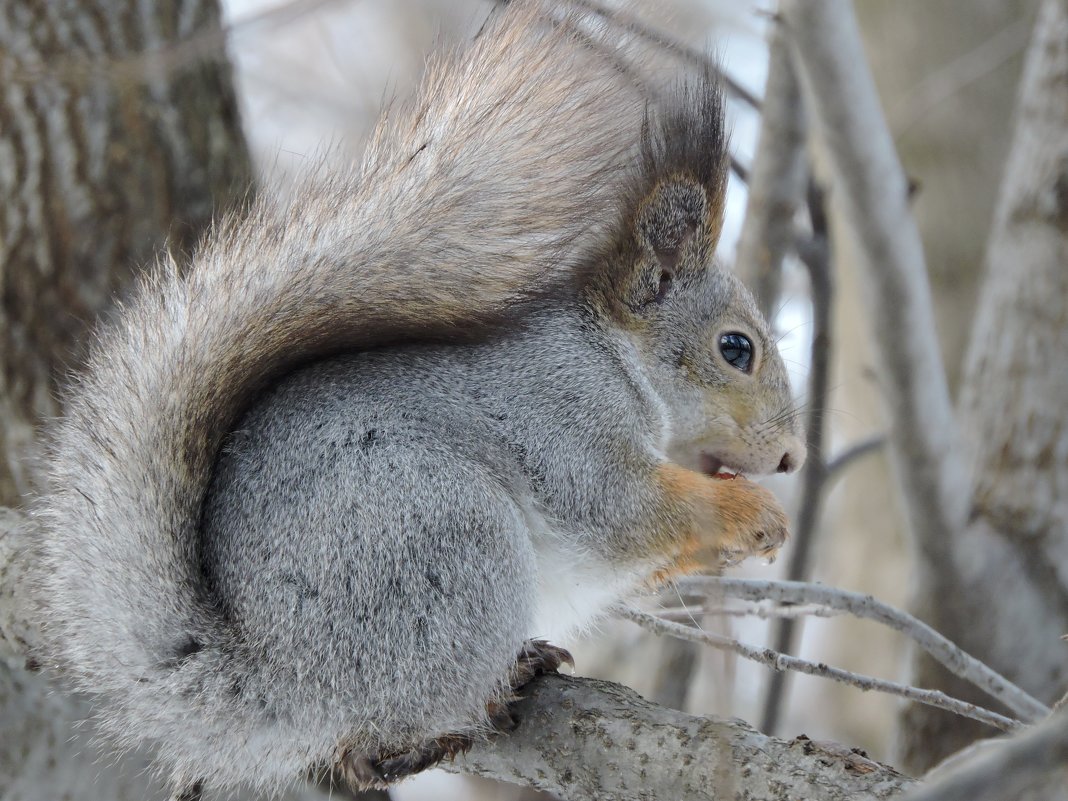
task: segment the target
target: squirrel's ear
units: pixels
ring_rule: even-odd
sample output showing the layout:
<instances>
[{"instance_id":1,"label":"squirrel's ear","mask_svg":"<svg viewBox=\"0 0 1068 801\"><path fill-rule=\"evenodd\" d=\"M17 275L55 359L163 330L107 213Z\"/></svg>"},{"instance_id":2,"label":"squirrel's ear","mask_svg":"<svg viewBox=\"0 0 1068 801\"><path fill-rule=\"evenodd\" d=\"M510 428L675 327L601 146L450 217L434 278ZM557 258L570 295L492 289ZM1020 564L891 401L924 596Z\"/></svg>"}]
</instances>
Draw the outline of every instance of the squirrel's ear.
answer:
<instances>
[{"instance_id":1,"label":"squirrel's ear","mask_svg":"<svg viewBox=\"0 0 1068 801\"><path fill-rule=\"evenodd\" d=\"M666 299L674 289L677 282L708 268L711 263L719 228L719 212L712 209L705 188L695 181L681 176L659 182L639 204L633 223L630 247L626 248L622 260L623 274L618 273L615 282L617 300L634 313Z\"/></svg>"},{"instance_id":2,"label":"squirrel's ear","mask_svg":"<svg viewBox=\"0 0 1068 801\"><path fill-rule=\"evenodd\" d=\"M674 274L682 270L701 269L700 257L715 243L709 224L708 202L704 188L694 182L683 180L674 180L660 183L642 204L637 217L636 233L639 247L644 253L653 255L662 268Z\"/></svg>"}]
</instances>

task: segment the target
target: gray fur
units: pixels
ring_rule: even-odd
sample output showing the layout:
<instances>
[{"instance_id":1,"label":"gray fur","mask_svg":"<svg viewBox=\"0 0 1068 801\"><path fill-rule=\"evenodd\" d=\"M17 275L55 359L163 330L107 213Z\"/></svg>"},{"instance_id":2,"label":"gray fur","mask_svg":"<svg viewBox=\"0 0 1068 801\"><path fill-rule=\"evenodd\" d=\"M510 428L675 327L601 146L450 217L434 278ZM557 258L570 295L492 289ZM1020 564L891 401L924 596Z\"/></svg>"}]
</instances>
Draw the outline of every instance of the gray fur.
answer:
<instances>
[{"instance_id":1,"label":"gray fur","mask_svg":"<svg viewBox=\"0 0 1068 801\"><path fill-rule=\"evenodd\" d=\"M49 482L36 508L42 527L39 586L49 661L78 689L95 694L104 723L123 741L159 743L161 761L178 779L274 787L349 749L370 754L484 726L486 703L500 697L520 643L559 619L550 604L575 597L563 635L665 567L663 497L651 479L669 454L683 460L687 447L714 448L756 473L773 470L784 450L802 451L793 417L775 417L789 402L784 370L748 294L728 275L710 267L722 201L724 143L719 93L710 82L680 96L643 139L644 104L614 67L539 20L533 3L518 3L465 54L434 66L416 103L383 122L359 172L313 184L286 209L262 200L245 220L228 222L203 245L186 275L163 264L96 340L85 374L68 392L65 417L53 427ZM714 356L722 326L747 330L764 351L760 371L742 378ZM650 304L646 290L668 261L677 278L666 298ZM742 396L746 420L724 398Z\"/></svg>"}]
</instances>

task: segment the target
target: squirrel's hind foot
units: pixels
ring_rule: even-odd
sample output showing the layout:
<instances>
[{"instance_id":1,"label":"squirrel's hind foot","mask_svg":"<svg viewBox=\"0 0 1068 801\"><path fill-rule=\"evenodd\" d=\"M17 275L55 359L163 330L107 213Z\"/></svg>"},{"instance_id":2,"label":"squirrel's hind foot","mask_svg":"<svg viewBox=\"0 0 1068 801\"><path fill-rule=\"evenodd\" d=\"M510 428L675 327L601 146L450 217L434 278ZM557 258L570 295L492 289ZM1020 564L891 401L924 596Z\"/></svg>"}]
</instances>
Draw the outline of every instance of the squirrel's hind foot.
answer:
<instances>
[{"instance_id":1,"label":"squirrel's hind foot","mask_svg":"<svg viewBox=\"0 0 1068 801\"><path fill-rule=\"evenodd\" d=\"M382 789L395 782L432 767L445 760L450 760L470 749L476 739L474 734L450 734L425 741L408 751L370 756L350 751L341 756L338 766L339 775L355 790ZM487 715L490 726L497 732L506 733L515 729L518 723L513 713L513 704L519 700L522 687L537 676L556 671L565 663L574 667L574 660L568 651L535 638L524 643L508 676L506 692L502 700L487 703Z\"/></svg>"},{"instance_id":2,"label":"squirrel's hind foot","mask_svg":"<svg viewBox=\"0 0 1068 801\"><path fill-rule=\"evenodd\" d=\"M572 656L568 650L553 645L542 639L532 639L524 642L517 657L516 663L509 676L509 685L513 690L517 690L539 675L558 671L562 664L567 664L574 669L575 664Z\"/></svg>"}]
</instances>

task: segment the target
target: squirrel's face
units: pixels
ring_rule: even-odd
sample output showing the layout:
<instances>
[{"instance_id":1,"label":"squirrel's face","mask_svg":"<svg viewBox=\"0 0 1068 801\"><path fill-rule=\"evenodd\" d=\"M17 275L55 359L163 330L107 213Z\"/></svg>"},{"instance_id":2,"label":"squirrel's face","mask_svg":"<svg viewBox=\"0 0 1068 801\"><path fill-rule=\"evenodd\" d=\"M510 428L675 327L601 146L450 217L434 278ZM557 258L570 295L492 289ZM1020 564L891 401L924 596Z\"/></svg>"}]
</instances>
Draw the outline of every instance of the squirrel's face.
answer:
<instances>
[{"instance_id":1,"label":"squirrel's face","mask_svg":"<svg viewBox=\"0 0 1068 801\"><path fill-rule=\"evenodd\" d=\"M673 461L712 474L721 470L751 474L795 471L804 461L805 449L799 411L793 400L786 369L767 326L748 291L735 276L711 264L695 274L676 276L656 309L650 311L647 324L639 335L643 350L651 356L648 367L653 382L669 409L672 423L668 451Z\"/></svg>"},{"instance_id":2,"label":"squirrel's face","mask_svg":"<svg viewBox=\"0 0 1068 801\"><path fill-rule=\"evenodd\" d=\"M805 461L805 447L798 409L793 400L786 370L767 325L746 288L735 276L714 264L714 250L720 227L720 214L701 185L683 178L660 184L641 207L634 222L635 237L630 246L617 254L612 304L617 319L637 345L650 380L667 407L671 422L666 449L671 460L712 475L722 470L754 474L795 471Z\"/></svg>"}]
</instances>

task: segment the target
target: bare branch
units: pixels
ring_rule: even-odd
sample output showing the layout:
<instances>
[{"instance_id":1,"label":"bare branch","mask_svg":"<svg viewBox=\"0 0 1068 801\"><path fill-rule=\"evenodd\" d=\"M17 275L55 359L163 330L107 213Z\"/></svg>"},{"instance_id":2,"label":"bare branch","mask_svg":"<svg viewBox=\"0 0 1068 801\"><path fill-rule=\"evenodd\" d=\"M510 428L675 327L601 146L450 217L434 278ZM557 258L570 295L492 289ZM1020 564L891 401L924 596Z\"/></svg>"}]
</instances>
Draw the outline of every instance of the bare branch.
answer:
<instances>
[{"instance_id":1,"label":"bare branch","mask_svg":"<svg viewBox=\"0 0 1068 801\"><path fill-rule=\"evenodd\" d=\"M1033 24L1029 15L1023 15L970 50L925 77L895 107L891 114L895 136L900 137L954 95L973 83L981 79L1024 50L1029 40Z\"/></svg>"},{"instance_id":2,"label":"bare branch","mask_svg":"<svg viewBox=\"0 0 1068 801\"><path fill-rule=\"evenodd\" d=\"M695 624L703 616L744 617L755 617L763 619L809 617L822 617L826 618L839 616L846 613L818 604L792 605L768 605L758 603L744 606L686 606L662 608L656 610L654 614L660 619Z\"/></svg>"},{"instance_id":3,"label":"bare branch","mask_svg":"<svg viewBox=\"0 0 1068 801\"><path fill-rule=\"evenodd\" d=\"M929 626L908 613L877 600L871 596L809 583L695 576L680 578L678 583L681 590L690 593L702 591L713 597L732 597L752 601L769 600L787 603L819 604L851 614L859 618L875 621L906 635L954 674L970 682L1004 704L1028 722L1040 720L1050 713L1050 708L977 659L971 656Z\"/></svg>"},{"instance_id":4,"label":"bare branch","mask_svg":"<svg viewBox=\"0 0 1068 801\"><path fill-rule=\"evenodd\" d=\"M785 740L765 736L741 721L692 716L652 704L626 688L606 682L551 675L540 677L524 689L525 698L516 706L517 729L508 735L480 743L445 769L537 787L571 801L635 801L653 798L709 801L743 797L752 801L779 801L785 797L819 801L868 801L897 797L914 785L914 781L843 746L800 738Z\"/></svg>"},{"instance_id":5,"label":"bare branch","mask_svg":"<svg viewBox=\"0 0 1068 801\"><path fill-rule=\"evenodd\" d=\"M913 700L970 718L1004 731L1014 731L1022 725L1019 721L1004 716L987 709L948 696L940 691L920 689L896 682L856 673L787 655L769 648L758 648L733 639L680 624L661 620L655 616L627 606L616 606L618 616L632 621L657 634L666 634L731 652L779 671L792 670L810 675L818 676L854 686L865 691L873 690Z\"/></svg>"},{"instance_id":6,"label":"bare branch","mask_svg":"<svg viewBox=\"0 0 1068 801\"><path fill-rule=\"evenodd\" d=\"M710 69L720 76L729 92L736 97L756 109L761 108L761 101L747 89L721 70L708 54L677 41L670 35L652 27L630 14L610 7L596 0L565 0L572 6L584 9L603 18L612 24L644 40L673 54L677 57L703 70Z\"/></svg>"},{"instance_id":7,"label":"bare branch","mask_svg":"<svg viewBox=\"0 0 1068 801\"><path fill-rule=\"evenodd\" d=\"M882 448L885 443L885 437L881 435L876 435L850 446L826 463L826 480L830 481L837 477L854 462Z\"/></svg>"},{"instance_id":8,"label":"bare branch","mask_svg":"<svg viewBox=\"0 0 1068 801\"><path fill-rule=\"evenodd\" d=\"M765 317L770 320L778 301L783 259L793 246L796 237L794 219L804 196L808 168L805 150L806 122L798 85L787 46L777 25L772 27L769 45L769 62L760 134L749 182L749 192L745 218L739 242L735 270L753 292Z\"/></svg>"},{"instance_id":9,"label":"bare branch","mask_svg":"<svg viewBox=\"0 0 1068 801\"><path fill-rule=\"evenodd\" d=\"M891 417L891 440L911 526L922 555L921 569L936 570L950 560L950 540L962 529L968 515L970 478L961 450L937 338L921 240L909 208L908 185L891 140L867 62L851 4L846 0L784 0L780 10L799 65L806 106L811 112L832 172L835 207L859 245L860 262L878 351L885 378L883 383Z\"/></svg>"},{"instance_id":10,"label":"bare branch","mask_svg":"<svg viewBox=\"0 0 1068 801\"><path fill-rule=\"evenodd\" d=\"M833 329L833 305L835 293L824 194L811 180L807 192L807 203L812 225L812 236L807 248L801 251L810 279L812 306L812 335L805 435L809 457L801 472L801 500L798 512L793 546L787 567L787 578L797 581L808 579L824 498L827 472L824 455L827 436L825 410L829 404ZM786 690L788 674L780 672L772 675L768 685L761 723L762 730L775 733ZM776 650L781 652L794 651L798 625L795 619L780 619L774 626L773 642Z\"/></svg>"},{"instance_id":11,"label":"bare branch","mask_svg":"<svg viewBox=\"0 0 1068 801\"><path fill-rule=\"evenodd\" d=\"M1065 780L1065 767L1068 763L1068 714L1060 713L1043 723L1007 741L977 749L966 759L945 774L907 796L908 801L1027 801L1064 801L1068 796L1068 784Z\"/></svg>"}]
</instances>

